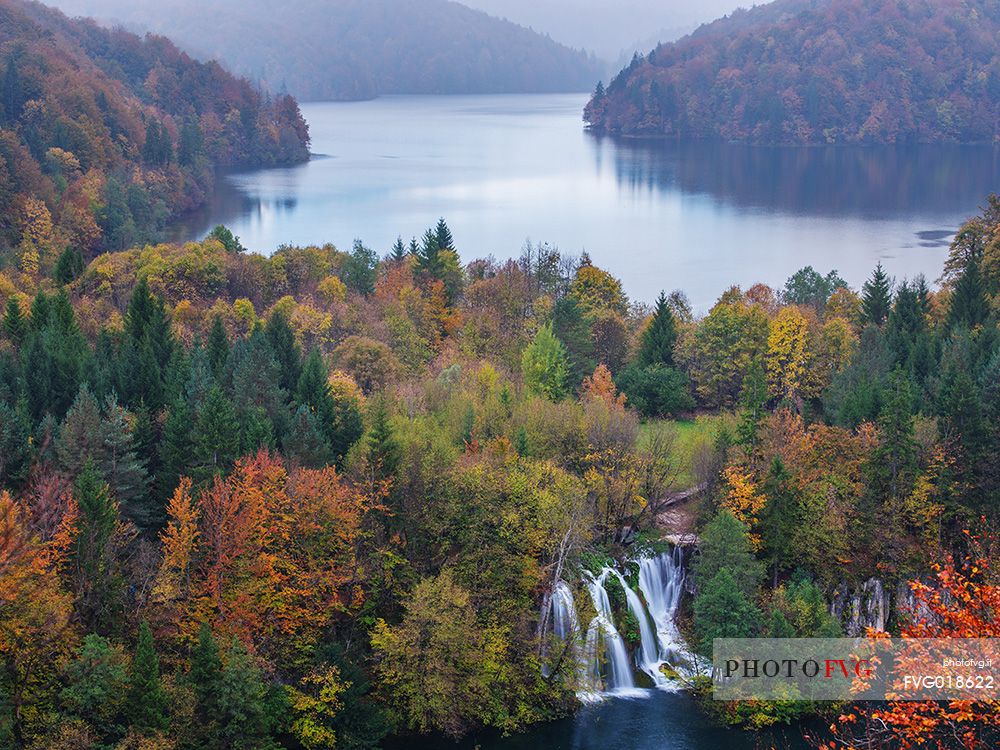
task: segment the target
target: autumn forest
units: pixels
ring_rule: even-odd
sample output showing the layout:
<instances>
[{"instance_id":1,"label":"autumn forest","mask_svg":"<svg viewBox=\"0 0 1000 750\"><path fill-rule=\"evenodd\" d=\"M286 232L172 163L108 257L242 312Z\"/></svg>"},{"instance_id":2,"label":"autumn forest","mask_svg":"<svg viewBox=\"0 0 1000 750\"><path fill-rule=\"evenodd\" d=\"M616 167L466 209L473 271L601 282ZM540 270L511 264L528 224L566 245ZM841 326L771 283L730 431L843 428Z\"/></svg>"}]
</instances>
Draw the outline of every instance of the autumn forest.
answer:
<instances>
[{"instance_id":1,"label":"autumn forest","mask_svg":"<svg viewBox=\"0 0 1000 750\"><path fill-rule=\"evenodd\" d=\"M162 38L106 29L31 3L0 0L0 750L309 750L401 746L509 734L572 714L620 676L608 673L613 647L640 666L659 604L646 579L654 562L684 585L666 611L686 654L711 657L713 639L725 637L1000 636L1000 536L1000 197L993 194L955 231L939 278L893 278L880 264L854 289L832 267L803 267L778 286L729 287L705 312L696 310L663 270L662 292L652 305L629 297L620 279L587 256L528 241L515 259L467 257L445 218L388 248L285 245L262 256L221 224L198 242L164 243L162 230L209 199L219 167L289 165L308 159L309 132L293 97L262 92L213 63L197 62ZM669 682L692 696L699 712L741 736L781 727L814 747L988 747L1000 736L997 701L842 703L711 700L711 680L658 664L633 687ZM617 102L654 71L665 52L634 64L590 105ZM615 637L587 657L580 623L596 622Z\"/></svg>"}]
</instances>

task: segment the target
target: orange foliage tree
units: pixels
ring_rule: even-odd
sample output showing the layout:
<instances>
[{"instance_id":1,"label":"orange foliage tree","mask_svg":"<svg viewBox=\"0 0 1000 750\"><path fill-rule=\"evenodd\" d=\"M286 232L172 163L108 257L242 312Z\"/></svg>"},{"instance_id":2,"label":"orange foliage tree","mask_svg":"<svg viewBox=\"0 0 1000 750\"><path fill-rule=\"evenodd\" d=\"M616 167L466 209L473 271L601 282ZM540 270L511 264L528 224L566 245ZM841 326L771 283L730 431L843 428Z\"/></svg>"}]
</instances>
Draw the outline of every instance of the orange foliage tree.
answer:
<instances>
[{"instance_id":1,"label":"orange foliage tree","mask_svg":"<svg viewBox=\"0 0 1000 750\"><path fill-rule=\"evenodd\" d=\"M938 701L890 701L885 704L855 706L830 727L831 738L820 744L821 749L898 747L904 750L911 748L978 748L995 747L1000 737L1000 701L991 699L978 701L966 700ZM910 584L914 596L913 621L901 629L902 638L1000 638L1000 572L994 566L998 541L995 535L973 535L966 531L970 551L959 566L952 562L936 566L932 584L915 581Z\"/></svg>"},{"instance_id":2,"label":"orange foliage tree","mask_svg":"<svg viewBox=\"0 0 1000 750\"><path fill-rule=\"evenodd\" d=\"M164 554L154 590L154 605L161 630L181 645L193 642L201 622L210 622L215 631L233 635L277 664L290 667L303 664L322 633L341 614L358 610L363 600L357 568L356 551L365 514L379 506L380 490L366 492L345 483L332 466L321 469L286 468L280 458L265 451L239 460L230 476L218 479L196 499L191 496L191 482L182 479L168 506L169 525L162 535Z\"/></svg>"}]
</instances>

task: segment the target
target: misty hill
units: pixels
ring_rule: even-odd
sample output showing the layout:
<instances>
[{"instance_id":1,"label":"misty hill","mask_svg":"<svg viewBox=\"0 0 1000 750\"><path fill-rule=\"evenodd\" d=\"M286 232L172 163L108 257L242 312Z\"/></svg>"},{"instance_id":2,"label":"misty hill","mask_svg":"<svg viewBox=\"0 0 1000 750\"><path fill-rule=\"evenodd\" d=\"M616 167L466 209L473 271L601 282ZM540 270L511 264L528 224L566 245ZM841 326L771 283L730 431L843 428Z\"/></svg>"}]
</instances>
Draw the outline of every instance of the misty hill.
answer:
<instances>
[{"instance_id":1,"label":"misty hill","mask_svg":"<svg viewBox=\"0 0 1000 750\"><path fill-rule=\"evenodd\" d=\"M582 52L571 50L538 33L447 0L297 0L281 3L258 0L161 0L153 9L131 0L57 0L66 12L89 15L165 34L196 56L220 59L236 71L258 81L272 91L289 91L301 99L313 100L370 98L379 94L445 94L588 91L600 76L600 64Z\"/></svg>"},{"instance_id":2,"label":"misty hill","mask_svg":"<svg viewBox=\"0 0 1000 750\"><path fill-rule=\"evenodd\" d=\"M660 46L647 57L637 57L603 90L599 88L584 112L592 130L611 134L705 138L764 143L925 142L943 141L976 142L1000 140L1000 3L996 0L780 0L709 24L677 42Z\"/></svg>"},{"instance_id":3,"label":"misty hill","mask_svg":"<svg viewBox=\"0 0 1000 750\"><path fill-rule=\"evenodd\" d=\"M29 276L50 270L64 248L86 256L103 249L115 249L151 239L169 218L201 204L210 189L215 166L257 166L296 163L308 158L308 131L294 99L288 96L266 101L248 81L235 78L215 63L198 63L162 37L141 38L123 31L108 31L91 22L70 20L58 11L34 3L0 0L0 252L0 266L14 265Z\"/></svg>"}]
</instances>

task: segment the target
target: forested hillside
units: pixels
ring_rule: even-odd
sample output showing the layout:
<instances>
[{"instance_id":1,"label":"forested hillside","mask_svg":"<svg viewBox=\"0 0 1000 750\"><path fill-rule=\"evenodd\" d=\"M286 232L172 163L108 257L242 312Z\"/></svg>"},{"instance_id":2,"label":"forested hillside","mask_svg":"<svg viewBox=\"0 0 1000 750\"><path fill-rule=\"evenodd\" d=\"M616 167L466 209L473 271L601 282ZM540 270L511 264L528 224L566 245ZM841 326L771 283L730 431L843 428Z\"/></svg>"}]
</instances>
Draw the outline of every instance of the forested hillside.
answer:
<instances>
[{"instance_id":1,"label":"forested hillside","mask_svg":"<svg viewBox=\"0 0 1000 750\"><path fill-rule=\"evenodd\" d=\"M760 143L798 143L994 142L1000 138L1000 4L994 0L779 0L708 24L679 42L659 46L646 56L638 56L605 87L599 87L585 110L585 119L595 131L614 134L719 139Z\"/></svg>"},{"instance_id":2,"label":"forested hillside","mask_svg":"<svg viewBox=\"0 0 1000 750\"><path fill-rule=\"evenodd\" d=\"M601 65L584 53L566 48L539 33L447 0L312 0L281 4L227 0L164 0L154 16L139 4L120 0L57 0L57 4L70 13L89 15L168 35L198 57L214 57L273 91L289 91L302 100L363 99L383 94L451 94L589 91L601 74Z\"/></svg>"},{"instance_id":3,"label":"forested hillside","mask_svg":"<svg viewBox=\"0 0 1000 750\"><path fill-rule=\"evenodd\" d=\"M0 250L3 266L28 276L47 275L59 264L66 274L102 250L125 248L153 239L168 219L203 204L217 166L288 164L308 158L308 131L292 97L265 98L246 81L234 78L215 63L197 63L165 39L104 30L89 21L73 21L39 4L2 0L0 8Z\"/></svg>"},{"instance_id":4,"label":"forested hillside","mask_svg":"<svg viewBox=\"0 0 1000 750\"><path fill-rule=\"evenodd\" d=\"M705 317L694 318L681 292L661 297L653 310L630 302L615 277L588 262L534 247L517 262L461 261L445 222L408 244L400 240L384 259L359 242L347 253L331 247L285 248L268 258L249 253L222 227L204 242L103 253L81 270L44 276L9 266L0 275L0 748L371 748L387 731L463 733L484 725L510 731L574 708L579 671L539 622L547 590L661 541L660 514L674 491L697 486L694 520L702 537L688 637L702 650L718 635L827 635L842 632L827 603L835 590L877 575L888 586L927 576L936 564L978 553L975 571L944 576L947 598L930 600L937 588L916 589L942 615L924 626L940 634L995 634L996 573L965 528L988 532L1000 506L1000 200L992 196L982 214L960 229L936 292L921 279L892 281L878 268L861 290L851 290L833 273L802 269L780 291L761 285L727 290ZM974 703L957 718L913 703L871 723L883 737L946 736L991 721ZM761 724L792 719L801 708L756 703L750 713L720 705L727 721ZM720 427L693 444L666 417L697 411ZM624 591L617 587L610 606L624 613ZM635 626L622 635L636 649Z\"/></svg>"}]
</instances>

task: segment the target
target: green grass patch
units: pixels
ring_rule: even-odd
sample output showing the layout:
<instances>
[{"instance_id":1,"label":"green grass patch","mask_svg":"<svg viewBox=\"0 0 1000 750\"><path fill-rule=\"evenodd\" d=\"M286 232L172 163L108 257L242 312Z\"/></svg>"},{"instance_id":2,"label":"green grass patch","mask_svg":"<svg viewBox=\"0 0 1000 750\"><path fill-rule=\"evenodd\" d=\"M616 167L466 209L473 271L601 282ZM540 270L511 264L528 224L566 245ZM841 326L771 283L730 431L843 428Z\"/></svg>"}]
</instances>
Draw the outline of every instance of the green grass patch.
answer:
<instances>
[{"instance_id":1,"label":"green grass patch","mask_svg":"<svg viewBox=\"0 0 1000 750\"><path fill-rule=\"evenodd\" d=\"M728 411L719 413L701 414L690 420L648 420L640 425L638 443L640 447L648 446L655 441L658 434L662 433L666 445L670 445L670 453L677 463L678 479L678 487L682 489L693 485L696 481L694 468L696 458L703 450L711 447L717 438L721 430L726 429L732 434L736 430L737 417Z\"/></svg>"}]
</instances>

